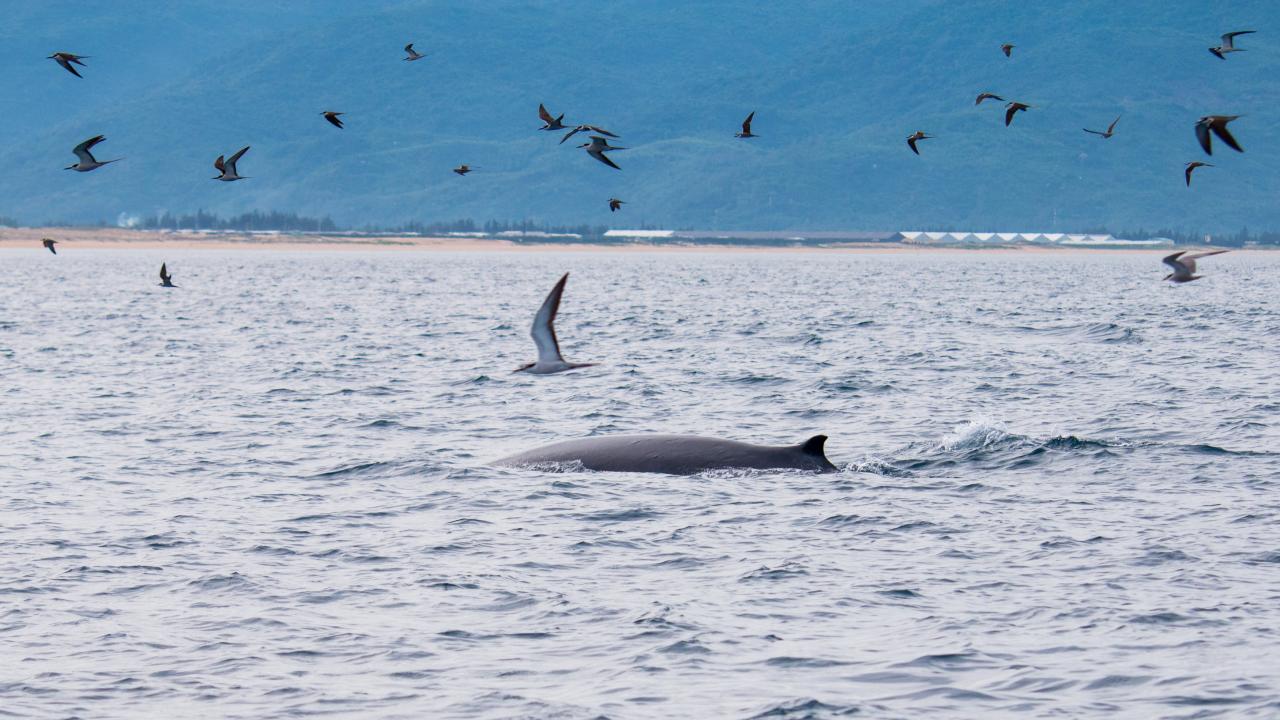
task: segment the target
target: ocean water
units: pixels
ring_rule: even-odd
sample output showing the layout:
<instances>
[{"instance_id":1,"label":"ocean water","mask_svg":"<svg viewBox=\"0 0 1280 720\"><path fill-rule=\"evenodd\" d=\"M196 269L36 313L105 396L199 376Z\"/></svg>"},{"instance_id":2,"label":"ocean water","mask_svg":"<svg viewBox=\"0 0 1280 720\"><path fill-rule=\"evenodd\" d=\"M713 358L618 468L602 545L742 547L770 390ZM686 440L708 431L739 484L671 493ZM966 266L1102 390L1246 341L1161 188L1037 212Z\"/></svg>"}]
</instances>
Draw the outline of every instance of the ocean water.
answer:
<instances>
[{"instance_id":1,"label":"ocean water","mask_svg":"<svg viewBox=\"0 0 1280 720\"><path fill-rule=\"evenodd\" d=\"M1158 253L486 253L80 250L66 245L56 257L40 249L0 251L0 716L28 718L797 718L1046 717L1176 718L1280 717L1280 253L1234 253L1202 262L1203 281L1164 285ZM694 477L493 469L486 461L555 440L620 432L687 432L781 445L824 432L839 474L724 471ZM554 377L511 374L534 355L527 328L545 294L563 271L572 271L558 328L567 358L602 365ZM168 261L179 290L156 288L160 261Z\"/></svg>"}]
</instances>

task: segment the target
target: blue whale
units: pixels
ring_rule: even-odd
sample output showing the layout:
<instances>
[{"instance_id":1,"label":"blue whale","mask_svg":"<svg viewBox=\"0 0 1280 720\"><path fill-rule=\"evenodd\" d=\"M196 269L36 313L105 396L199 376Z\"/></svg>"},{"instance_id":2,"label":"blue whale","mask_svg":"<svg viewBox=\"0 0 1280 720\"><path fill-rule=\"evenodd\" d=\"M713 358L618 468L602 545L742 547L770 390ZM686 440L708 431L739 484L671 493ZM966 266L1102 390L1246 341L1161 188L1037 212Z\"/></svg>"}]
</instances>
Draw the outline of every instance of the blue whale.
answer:
<instances>
[{"instance_id":1,"label":"blue whale","mask_svg":"<svg viewBox=\"0 0 1280 720\"><path fill-rule=\"evenodd\" d=\"M493 464L503 466L529 466L578 463L586 470L612 472L638 472L689 475L711 470L737 468L768 470L791 469L818 472L833 472L839 470L824 455L825 435L815 435L801 444L790 446L765 446L720 439L681 435L619 435L582 438L556 443L500 459Z\"/></svg>"}]
</instances>

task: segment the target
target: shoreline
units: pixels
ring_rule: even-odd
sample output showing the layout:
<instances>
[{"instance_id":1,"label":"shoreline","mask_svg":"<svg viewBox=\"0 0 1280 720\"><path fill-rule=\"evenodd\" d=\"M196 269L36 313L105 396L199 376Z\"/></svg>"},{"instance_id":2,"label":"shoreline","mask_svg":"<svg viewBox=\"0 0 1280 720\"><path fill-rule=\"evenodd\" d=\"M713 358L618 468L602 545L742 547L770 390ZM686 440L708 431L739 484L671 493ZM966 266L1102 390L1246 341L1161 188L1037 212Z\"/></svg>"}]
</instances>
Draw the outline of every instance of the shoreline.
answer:
<instances>
[{"instance_id":1,"label":"shoreline","mask_svg":"<svg viewBox=\"0 0 1280 720\"><path fill-rule=\"evenodd\" d=\"M388 236L265 234L183 231L146 231L110 228L0 228L0 249L41 249L41 238L52 238L66 249L172 249L318 251L488 252L746 253L935 253L942 252L1067 253L1085 251L1170 253L1172 246L993 245L976 246L915 244L882 242L869 243L775 244L553 242L516 242L511 240L461 237ZM1234 251L1267 251L1274 247L1229 248Z\"/></svg>"}]
</instances>

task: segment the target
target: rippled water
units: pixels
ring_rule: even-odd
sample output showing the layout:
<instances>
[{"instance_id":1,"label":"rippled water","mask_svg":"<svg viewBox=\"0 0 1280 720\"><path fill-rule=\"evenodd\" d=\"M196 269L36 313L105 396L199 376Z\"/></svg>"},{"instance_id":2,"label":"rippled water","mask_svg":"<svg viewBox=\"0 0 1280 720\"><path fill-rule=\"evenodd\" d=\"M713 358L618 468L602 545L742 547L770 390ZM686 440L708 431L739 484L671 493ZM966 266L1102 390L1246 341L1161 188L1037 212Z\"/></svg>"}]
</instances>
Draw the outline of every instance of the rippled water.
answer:
<instances>
[{"instance_id":1,"label":"rippled water","mask_svg":"<svg viewBox=\"0 0 1280 720\"><path fill-rule=\"evenodd\" d=\"M1191 717L1280 715L1280 500L1280 305L1280 254L1235 253L1203 262L1206 279L1180 288L1162 284L1158 253L729 254L95 251L67 247L56 257L37 249L0 252L0 715L23 717L294 717L476 718ZM788 444L822 431L839 475L723 471L693 478L494 469L484 462L521 449L586 434L662 431ZM534 356L526 327L543 296L563 270L572 271L558 329L568 358L603 365L554 377L510 374ZM181 289L155 288L162 258Z\"/></svg>"}]
</instances>

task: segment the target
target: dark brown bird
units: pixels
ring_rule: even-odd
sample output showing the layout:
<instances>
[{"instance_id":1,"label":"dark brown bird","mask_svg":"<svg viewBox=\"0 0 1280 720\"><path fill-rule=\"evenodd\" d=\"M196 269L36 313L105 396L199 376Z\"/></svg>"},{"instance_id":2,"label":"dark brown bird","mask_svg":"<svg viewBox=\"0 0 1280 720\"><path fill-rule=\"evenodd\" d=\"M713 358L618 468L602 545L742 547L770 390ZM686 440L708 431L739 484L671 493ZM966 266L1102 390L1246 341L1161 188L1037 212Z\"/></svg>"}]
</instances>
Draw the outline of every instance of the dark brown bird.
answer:
<instances>
[{"instance_id":1,"label":"dark brown bird","mask_svg":"<svg viewBox=\"0 0 1280 720\"><path fill-rule=\"evenodd\" d=\"M407 55L407 56L401 59L404 61L415 61L426 57L426 55L417 52L414 48L414 43L409 43L403 48Z\"/></svg>"},{"instance_id":2,"label":"dark brown bird","mask_svg":"<svg viewBox=\"0 0 1280 720\"><path fill-rule=\"evenodd\" d=\"M453 172L461 176L464 176L468 173L475 169L468 165L463 164L458 167L453 169Z\"/></svg>"},{"instance_id":3,"label":"dark brown bird","mask_svg":"<svg viewBox=\"0 0 1280 720\"><path fill-rule=\"evenodd\" d=\"M1234 38L1240 35L1253 33L1256 31L1248 30L1246 31L1237 31L1224 34L1221 38L1221 45L1209 48L1209 52L1221 59L1226 60L1225 54L1242 51L1245 49L1234 47Z\"/></svg>"},{"instance_id":4,"label":"dark brown bird","mask_svg":"<svg viewBox=\"0 0 1280 720\"><path fill-rule=\"evenodd\" d=\"M934 136L930 136L921 131L917 131L909 136L906 141L912 151L918 155L920 154L916 145L917 141L925 139L930 139Z\"/></svg>"},{"instance_id":5,"label":"dark brown bird","mask_svg":"<svg viewBox=\"0 0 1280 720\"><path fill-rule=\"evenodd\" d=\"M1216 136L1229 147L1239 152L1244 152L1242 148L1226 128L1228 124L1242 116L1204 116L1197 123L1195 129L1197 138L1202 148L1208 155L1212 155L1211 133Z\"/></svg>"},{"instance_id":6,"label":"dark brown bird","mask_svg":"<svg viewBox=\"0 0 1280 720\"><path fill-rule=\"evenodd\" d=\"M1106 131L1098 131L1084 128L1085 132L1098 135L1105 139L1109 139L1113 136L1115 127L1121 117L1119 115L1108 127Z\"/></svg>"},{"instance_id":7,"label":"dark brown bird","mask_svg":"<svg viewBox=\"0 0 1280 720\"><path fill-rule=\"evenodd\" d=\"M1162 259L1162 263L1172 268L1173 272L1162 279L1176 283L1184 283L1199 279L1203 276L1196 275L1196 260L1202 258L1227 252L1224 248L1223 249L1187 254L1187 251L1181 251L1170 255Z\"/></svg>"},{"instance_id":8,"label":"dark brown bird","mask_svg":"<svg viewBox=\"0 0 1280 720\"><path fill-rule=\"evenodd\" d=\"M579 132L591 132L614 138L619 136L608 131L593 125L582 124L575 127L562 138L559 144L563 144L567 140L575 134Z\"/></svg>"},{"instance_id":9,"label":"dark brown bird","mask_svg":"<svg viewBox=\"0 0 1280 720\"><path fill-rule=\"evenodd\" d=\"M1006 105L1005 124L1007 128L1010 125L1016 113L1020 111L1025 111L1032 106L1018 102L1011 102Z\"/></svg>"},{"instance_id":10,"label":"dark brown bird","mask_svg":"<svg viewBox=\"0 0 1280 720\"><path fill-rule=\"evenodd\" d=\"M539 130L549 131L567 129L563 122L564 114L562 113L557 117L553 117L547 110L544 105L540 103L539 108L539 116L545 124Z\"/></svg>"},{"instance_id":11,"label":"dark brown bird","mask_svg":"<svg viewBox=\"0 0 1280 720\"><path fill-rule=\"evenodd\" d=\"M225 158L221 155L215 160L214 167L221 174L211 179L227 182L231 182L249 178L238 175L237 162L249 151L250 147L246 146L235 153L229 158Z\"/></svg>"},{"instance_id":12,"label":"dark brown bird","mask_svg":"<svg viewBox=\"0 0 1280 720\"><path fill-rule=\"evenodd\" d=\"M1187 187L1189 187L1191 183L1192 174L1195 169L1201 167L1215 167L1211 164L1198 161L1194 161L1186 164L1185 169L1185 179Z\"/></svg>"},{"instance_id":13,"label":"dark brown bird","mask_svg":"<svg viewBox=\"0 0 1280 720\"><path fill-rule=\"evenodd\" d=\"M178 286L173 284L171 275L167 271L166 263L162 263L162 266L160 270L160 287L174 288Z\"/></svg>"},{"instance_id":14,"label":"dark brown bird","mask_svg":"<svg viewBox=\"0 0 1280 720\"><path fill-rule=\"evenodd\" d=\"M321 113L327 121L336 127L340 129L344 128L343 121L338 117L346 113L330 111L325 111Z\"/></svg>"},{"instance_id":15,"label":"dark brown bird","mask_svg":"<svg viewBox=\"0 0 1280 720\"><path fill-rule=\"evenodd\" d=\"M611 198L608 202L611 212L616 212L624 202L619 199L615 198Z\"/></svg>"},{"instance_id":16,"label":"dark brown bird","mask_svg":"<svg viewBox=\"0 0 1280 720\"><path fill-rule=\"evenodd\" d=\"M976 97L975 105L979 105L986 100L991 99L1003 102L1005 101L1005 99L992 93L986 92L982 92Z\"/></svg>"},{"instance_id":17,"label":"dark brown bird","mask_svg":"<svg viewBox=\"0 0 1280 720\"><path fill-rule=\"evenodd\" d=\"M52 253L56 255L57 253L55 247L57 241L47 238L43 238L42 241L43 247L47 249Z\"/></svg>"},{"instance_id":18,"label":"dark brown bird","mask_svg":"<svg viewBox=\"0 0 1280 720\"><path fill-rule=\"evenodd\" d=\"M591 142L583 144L577 147L585 149L588 154L599 161L615 169L621 169L614 162L605 155L606 152L614 150L624 150L626 148L609 145L608 140L600 136L591 136Z\"/></svg>"},{"instance_id":19,"label":"dark brown bird","mask_svg":"<svg viewBox=\"0 0 1280 720\"><path fill-rule=\"evenodd\" d=\"M121 158L98 162L91 152L93 147L105 140L105 136L99 135L84 141L73 148L72 152L78 158L78 162L65 168L81 172L89 172L105 165L121 160Z\"/></svg>"},{"instance_id":20,"label":"dark brown bird","mask_svg":"<svg viewBox=\"0 0 1280 720\"><path fill-rule=\"evenodd\" d=\"M72 63L87 67L81 60L86 59L90 56L79 56L72 53L60 52L55 52L46 59L53 59L61 66L69 72L79 78L83 78L79 73L72 65Z\"/></svg>"},{"instance_id":21,"label":"dark brown bird","mask_svg":"<svg viewBox=\"0 0 1280 720\"><path fill-rule=\"evenodd\" d=\"M1011 51L1016 46L1010 43L1006 43L1001 45L1001 49L1006 57L1011 57Z\"/></svg>"},{"instance_id":22,"label":"dark brown bird","mask_svg":"<svg viewBox=\"0 0 1280 720\"><path fill-rule=\"evenodd\" d=\"M741 131L735 134L735 138L750 138L757 137L759 136L752 133L751 126L754 116L754 111L752 111L743 122Z\"/></svg>"}]
</instances>

